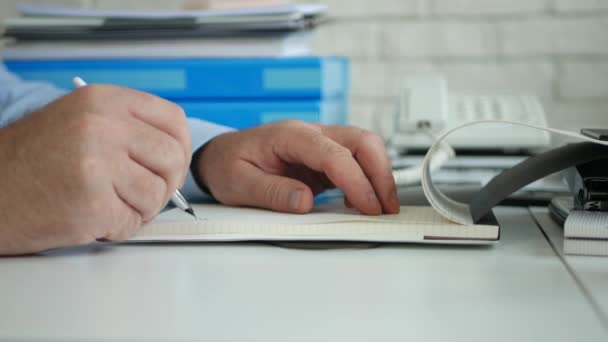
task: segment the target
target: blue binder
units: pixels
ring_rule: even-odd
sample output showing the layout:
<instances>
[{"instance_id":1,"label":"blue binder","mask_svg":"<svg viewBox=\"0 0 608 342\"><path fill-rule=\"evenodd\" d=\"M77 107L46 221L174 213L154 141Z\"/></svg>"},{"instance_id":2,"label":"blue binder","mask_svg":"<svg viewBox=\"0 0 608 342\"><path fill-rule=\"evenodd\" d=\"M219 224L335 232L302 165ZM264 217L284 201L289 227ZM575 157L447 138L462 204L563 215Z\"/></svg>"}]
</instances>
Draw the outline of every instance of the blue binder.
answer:
<instances>
[{"instance_id":1,"label":"blue binder","mask_svg":"<svg viewBox=\"0 0 608 342\"><path fill-rule=\"evenodd\" d=\"M194 59L120 59L86 60L12 60L4 61L7 67L25 80L45 80L65 89L72 89L71 79L75 76L80 76L90 84L97 83L108 83L134 88L172 99L206 99L219 100L252 99L320 99L345 96L348 92L349 84L349 64L347 58L335 57L301 57L296 58L216 58Z\"/></svg>"},{"instance_id":2,"label":"blue binder","mask_svg":"<svg viewBox=\"0 0 608 342\"><path fill-rule=\"evenodd\" d=\"M290 119L327 124L344 124L348 123L347 112L347 102L343 99L335 99L319 101L245 101L207 102L185 101L176 101L184 110L188 117L198 118L239 129L244 129L267 123Z\"/></svg>"}]
</instances>

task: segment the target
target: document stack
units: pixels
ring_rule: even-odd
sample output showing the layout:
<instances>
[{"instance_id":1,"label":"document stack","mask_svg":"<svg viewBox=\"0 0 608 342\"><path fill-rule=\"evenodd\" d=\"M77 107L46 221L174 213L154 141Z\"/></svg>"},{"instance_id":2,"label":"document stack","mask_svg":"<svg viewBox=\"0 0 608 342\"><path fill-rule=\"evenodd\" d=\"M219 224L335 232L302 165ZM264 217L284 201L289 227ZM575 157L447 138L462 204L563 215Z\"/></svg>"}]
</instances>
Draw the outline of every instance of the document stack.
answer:
<instances>
[{"instance_id":1,"label":"document stack","mask_svg":"<svg viewBox=\"0 0 608 342\"><path fill-rule=\"evenodd\" d=\"M566 169L562 173L568 185L572 195L568 197L555 197L549 206L550 213L554 220L564 226L564 252L568 254L589 255L599 255L608 256L608 176L608 161L603 153L599 158ZM583 129L582 133L593 138L596 130L591 129Z\"/></svg>"},{"instance_id":2,"label":"document stack","mask_svg":"<svg viewBox=\"0 0 608 342\"><path fill-rule=\"evenodd\" d=\"M20 17L6 19L4 36L10 39L2 54L7 68L26 80L43 80L71 90L71 79L78 75L90 84L99 83L113 84L137 89L158 95L181 105L188 115L241 129L279 120L293 119L330 124L344 124L347 120L347 102L349 83L349 66L346 58L310 56L311 37L314 27L324 20L326 8L320 5L288 4L257 7L172 11L112 11L22 4L17 7Z\"/></svg>"},{"instance_id":3,"label":"document stack","mask_svg":"<svg viewBox=\"0 0 608 342\"><path fill-rule=\"evenodd\" d=\"M549 206L549 211L552 218L559 224L563 226L564 232L564 250L565 254L608 256L608 211L597 208L593 208L593 210L586 210L576 209L575 202L572 197L559 196L553 199Z\"/></svg>"}]
</instances>

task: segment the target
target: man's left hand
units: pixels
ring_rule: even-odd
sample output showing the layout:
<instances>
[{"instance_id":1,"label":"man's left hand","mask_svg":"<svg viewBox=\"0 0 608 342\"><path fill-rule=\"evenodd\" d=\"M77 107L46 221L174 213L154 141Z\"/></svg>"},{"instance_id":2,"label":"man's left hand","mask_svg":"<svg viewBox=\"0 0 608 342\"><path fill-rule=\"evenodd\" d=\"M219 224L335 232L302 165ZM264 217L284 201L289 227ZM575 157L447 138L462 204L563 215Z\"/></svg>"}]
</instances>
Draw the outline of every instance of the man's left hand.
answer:
<instances>
[{"instance_id":1,"label":"man's left hand","mask_svg":"<svg viewBox=\"0 0 608 342\"><path fill-rule=\"evenodd\" d=\"M368 131L353 127L337 126L327 126L296 121L284 121L237 132L227 133L217 137L204 146L195 163L198 174L194 175L200 184L206 187L217 200L227 205L260 207L284 212L301 213L309 212L313 205L313 196L327 189L337 187L344 192L346 205L369 215L394 214L399 212L399 202L390 164L381 138Z\"/></svg>"}]
</instances>

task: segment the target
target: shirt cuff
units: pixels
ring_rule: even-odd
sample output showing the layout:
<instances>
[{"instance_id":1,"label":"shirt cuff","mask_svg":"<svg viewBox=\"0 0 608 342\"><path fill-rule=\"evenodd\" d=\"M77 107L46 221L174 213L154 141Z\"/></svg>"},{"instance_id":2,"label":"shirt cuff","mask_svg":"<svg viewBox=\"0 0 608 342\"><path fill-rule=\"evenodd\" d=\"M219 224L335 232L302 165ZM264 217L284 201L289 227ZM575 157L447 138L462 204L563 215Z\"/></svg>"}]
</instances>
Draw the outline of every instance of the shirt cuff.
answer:
<instances>
[{"instance_id":1,"label":"shirt cuff","mask_svg":"<svg viewBox=\"0 0 608 342\"><path fill-rule=\"evenodd\" d=\"M189 118L188 121L190 128L193 152L197 150L213 138L224 133L235 131L235 129L228 127L197 119ZM189 200L202 200L209 199L212 197L203 191L197 184L193 176L191 171L189 171L182 190L182 194Z\"/></svg>"},{"instance_id":2,"label":"shirt cuff","mask_svg":"<svg viewBox=\"0 0 608 342\"><path fill-rule=\"evenodd\" d=\"M6 126L43 107L53 101L66 94L66 90L60 89L55 87L50 84L42 82L18 82L1 94L6 98L0 99L0 127Z\"/></svg>"}]
</instances>

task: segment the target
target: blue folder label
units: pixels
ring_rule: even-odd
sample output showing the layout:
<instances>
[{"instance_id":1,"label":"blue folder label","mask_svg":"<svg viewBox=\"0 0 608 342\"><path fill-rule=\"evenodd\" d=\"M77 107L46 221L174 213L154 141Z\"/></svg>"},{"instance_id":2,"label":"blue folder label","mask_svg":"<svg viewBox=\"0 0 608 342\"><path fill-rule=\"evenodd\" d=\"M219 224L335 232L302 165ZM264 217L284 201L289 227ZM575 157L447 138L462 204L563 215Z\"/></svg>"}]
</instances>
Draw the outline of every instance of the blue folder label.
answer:
<instances>
[{"instance_id":1,"label":"blue folder label","mask_svg":"<svg viewBox=\"0 0 608 342\"><path fill-rule=\"evenodd\" d=\"M71 80L74 76L80 76L89 83L100 83L113 84L131 88L146 89L153 85L156 90L179 90L181 91L186 89L186 75L185 70L176 69L154 70L103 70L79 69L77 71L78 75L74 74L74 71L54 70L33 70L23 71L18 74L26 80L45 80L65 88L71 88Z\"/></svg>"},{"instance_id":2,"label":"blue folder label","mask_svg":"<svg viewBox=\"0 0 608 342\"><path fill-rule=\"evenodd\" d=\"M265 89L280 90L303 89L313 89L318 88L321 81L321 70L318 68L269 68L264 70L263 77L263 81Z\"/></svg>"}]
</instances>

